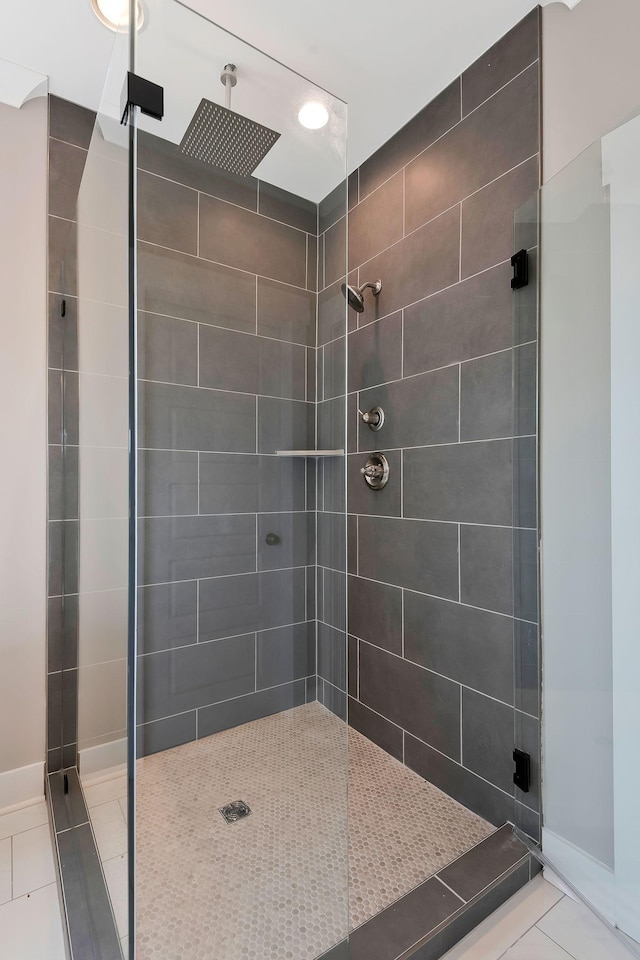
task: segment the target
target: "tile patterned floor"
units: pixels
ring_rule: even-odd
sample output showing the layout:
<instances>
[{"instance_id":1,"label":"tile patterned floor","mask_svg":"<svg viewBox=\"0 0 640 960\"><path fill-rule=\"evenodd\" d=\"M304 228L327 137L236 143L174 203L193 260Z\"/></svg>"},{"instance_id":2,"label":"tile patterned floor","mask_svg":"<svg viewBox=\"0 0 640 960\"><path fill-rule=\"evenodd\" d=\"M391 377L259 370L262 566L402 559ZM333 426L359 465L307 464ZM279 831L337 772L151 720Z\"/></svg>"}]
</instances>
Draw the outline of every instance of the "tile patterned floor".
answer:
<instances>
[{"instance_id":1,"label":"tile patterned floor","mask_svg":"<svg viewBox=\"0 0 640 960\"><path fill-rule=\"evenodd\" d=\"M137 868L138 874L138 960L312 960L345 936L348 932L492 832L492 827L401 765L316 702L139 761L138 776ZM216 808L235 799L244 799L253 810L251 817L232 826L226 825ZM349 783L349 821L347 830L347 779Z\"/></svg>"}]
</instances>

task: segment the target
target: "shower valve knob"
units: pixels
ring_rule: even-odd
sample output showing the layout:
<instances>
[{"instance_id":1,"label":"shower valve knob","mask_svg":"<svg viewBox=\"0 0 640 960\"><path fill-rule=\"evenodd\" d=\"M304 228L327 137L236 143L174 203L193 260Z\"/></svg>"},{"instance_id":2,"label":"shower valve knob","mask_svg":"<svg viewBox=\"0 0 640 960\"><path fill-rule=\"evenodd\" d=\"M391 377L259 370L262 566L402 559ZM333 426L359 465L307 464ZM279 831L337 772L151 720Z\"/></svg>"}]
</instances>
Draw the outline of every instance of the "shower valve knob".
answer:
<instances>
[{"instance_id":1,"label":"shower valve knob","mask_svg":"<svg viewBox=\"0 0 640 960\"><path fill-rule=\"evenodd\" d=\"M389 464L383 453L372 453L364 467L362 467L360 471L366 484L373 490L381 490L387 484L389 477Z\"/></svg>"},{"instance_id":2,"label":"shower valve knob","mask_svg":"<svg viewBox=\"0 0 640 960\"><path fill-rule=\"evenodd\" d=\"M362 421L369 426L372 431L377 432L381 429L384 423L385 416L382 407L376 406L365 412L359 411Z\"/></svg>"}]
</instances>

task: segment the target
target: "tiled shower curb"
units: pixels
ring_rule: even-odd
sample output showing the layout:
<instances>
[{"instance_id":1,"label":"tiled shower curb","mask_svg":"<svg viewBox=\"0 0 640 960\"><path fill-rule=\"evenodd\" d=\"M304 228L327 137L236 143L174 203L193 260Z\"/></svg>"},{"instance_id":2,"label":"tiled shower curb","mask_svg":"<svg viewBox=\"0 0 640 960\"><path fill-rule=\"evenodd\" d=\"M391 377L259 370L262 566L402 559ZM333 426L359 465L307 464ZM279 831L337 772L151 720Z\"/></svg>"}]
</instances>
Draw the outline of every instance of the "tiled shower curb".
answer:
<instances>
[{"instance_id":1,"label":"tiled shower curb","mask_svg":"<svg viewBox=\"0 0 640 960\"><path fill-rule=\"evenodd\" d=\"M102 868L76 768L68 769L47 775L46 789L57 858L57 867L66 922L67 952L70 960L122 960L123 956ZM65 776L68 789L65 793Z\"/></svg>"}]
</instances>

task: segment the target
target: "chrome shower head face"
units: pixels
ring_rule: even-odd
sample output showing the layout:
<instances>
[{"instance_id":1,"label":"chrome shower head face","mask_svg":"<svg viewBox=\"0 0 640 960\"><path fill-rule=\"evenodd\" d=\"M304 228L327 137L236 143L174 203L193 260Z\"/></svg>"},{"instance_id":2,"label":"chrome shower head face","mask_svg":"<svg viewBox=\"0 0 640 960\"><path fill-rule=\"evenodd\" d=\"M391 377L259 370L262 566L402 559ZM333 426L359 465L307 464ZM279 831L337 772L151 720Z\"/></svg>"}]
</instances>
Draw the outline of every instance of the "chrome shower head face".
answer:
<instances>
[{"instance_id":1,"label":"chrome shower head face","mask_svg":"<svg viewBox=\"0 0 640 960\"><path fill-rule=\"evenodd\" d=\"M375 282L367 282L361 285L359 288L345 283L341 285L341 289L349 304L356 312L361 313L365 311L364 296L364 291L368 288L372 288L374 296L378 296L382 288L382 282L378 280Z\"/></svg>"}]
</instances>

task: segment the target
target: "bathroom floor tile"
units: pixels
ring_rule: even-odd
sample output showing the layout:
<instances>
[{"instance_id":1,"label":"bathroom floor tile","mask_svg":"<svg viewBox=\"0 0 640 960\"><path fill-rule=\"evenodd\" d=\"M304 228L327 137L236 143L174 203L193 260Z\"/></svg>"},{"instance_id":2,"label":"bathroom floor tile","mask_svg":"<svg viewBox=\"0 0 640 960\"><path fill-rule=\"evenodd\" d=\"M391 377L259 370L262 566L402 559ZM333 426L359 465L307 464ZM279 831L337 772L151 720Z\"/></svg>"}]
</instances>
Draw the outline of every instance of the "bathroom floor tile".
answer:
<instances>
[{"instance_id":1,"label":"bathroom floor tile","mask_svg":"<svg viewBox=\"0 0 640 960\"><path fill-rule=\"evenodd\" d=\"M528 932L504 954L503 960L572 960L571 956L557 944L536 927Z\"/></svg>"},{"instance_id":2,"label":"bathroom floor tile","mask_svg":"<svg viewBox=\"0 0 640 960\"><path fill-rule=\"evenodd\" d=\"M13 850L13 898L19 898L49 884L55 883L56 877L49 825L45 824L14 836L12 840Z\"/></svg>"},{"instance_id":3,"label":"bathroom floor tile","mask_svg":"<svg viewBox=\"0 0 640 960\"><path fill-rule=\"evenodd\" d=\"M103 862L127 853L127 830L121 807L118 800L113 800L94 807L89 811L100 858Z\"/></svg>"},{"instance_id":4,"label":"bathroom floor tile","mask_svg":"<svg viewBox=\"0 0 640 960\"><path fill-rule=\"evenodd\" d=\"M122 798L126 798L127 792L127 780L126 776L119 776L114 778L95 783L90 782L85 786L83 782L83 789L86 802L88 809L110 801Z\"/></svg>"},{"instance_id":5,"label":"bathroom floor tile","mask_svg":"<svg viewBox=\"0 0 640 960\"><path fill-rule=\"evenodd\" d=\"M29 805L5 814L0 814L0 840L25 831L42 825L48 823L48 813L45 801L38 801L37 803Z\"/></svg>"},{"instance_id":6,"label":"bathroom floor tile","mask_svg":"<svg viewBox=\"0 0 640 960\"><path fill-rule=\"evenodd\" d=\"M56 883L50 883L27 896L23 896L0 906L0 923L2 956L17 960L65 960L66 955L58 892Z\"/></svg>"},{"instance_id":7,"label":"bathroom floor tile","mask_svg":"<svg viewBox=\"0 0 640 960\"><path fill-rule=\"evenodd\" d=\"M128 926L128 903L127 896L128 866L126 856L118 856L103 863L103 868L113 911L115 918L119 937L126 937Z\"/></svg>"},{"instance_id":8,"label":"bathroom floor tile","mask_svg":"<svg viewBox=\"0 0 640 960\"><path fill-rule=\"evenodd\" d=\"M577 960L601 960L605 957L609 960L631 960L631 954L595 915L582 905L569 898L565 897L537 923L539 929Z\"/></svg>"}]
</instances>

